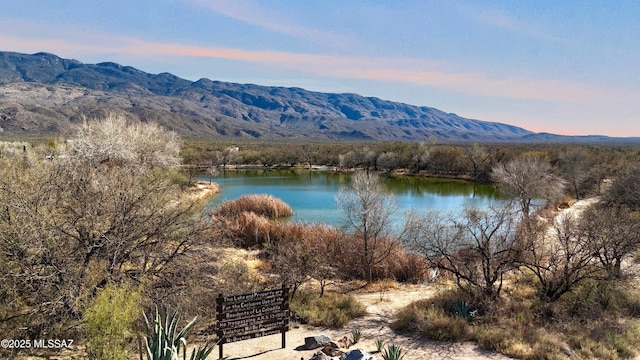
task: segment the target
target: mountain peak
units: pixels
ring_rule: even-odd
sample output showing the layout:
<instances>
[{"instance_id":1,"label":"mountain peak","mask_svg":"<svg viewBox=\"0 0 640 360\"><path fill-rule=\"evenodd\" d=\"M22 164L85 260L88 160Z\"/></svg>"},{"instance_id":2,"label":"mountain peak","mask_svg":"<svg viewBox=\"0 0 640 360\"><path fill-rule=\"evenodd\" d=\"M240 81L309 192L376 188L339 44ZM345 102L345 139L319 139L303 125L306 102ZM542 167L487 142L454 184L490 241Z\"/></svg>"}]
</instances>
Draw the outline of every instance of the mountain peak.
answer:
<instances>
[{"instance_id":1,"label":"mountain peak","mask_svg":"<svg viewBox=\"0 0 640 360\"><path fill-rule=\"evenodd\" d=\"M7 135L58 135L69 131L72 123L81 117L97 117L109 112L125 113L130 118L145 121L155 121L187 137L246 137L272 139L296 138L307 139L425 140L433 136L443 141L530 141L538 135L512 125L463 118L455 114L424 106L417 106L357 95L314 92L298 88L274 87L216 81L204 78L192 82L169 73L150 74L132 67L110 62L103 62L92 65L42 52L31 55L0 51L0 126Z\"/></svg>"}]
</instances>

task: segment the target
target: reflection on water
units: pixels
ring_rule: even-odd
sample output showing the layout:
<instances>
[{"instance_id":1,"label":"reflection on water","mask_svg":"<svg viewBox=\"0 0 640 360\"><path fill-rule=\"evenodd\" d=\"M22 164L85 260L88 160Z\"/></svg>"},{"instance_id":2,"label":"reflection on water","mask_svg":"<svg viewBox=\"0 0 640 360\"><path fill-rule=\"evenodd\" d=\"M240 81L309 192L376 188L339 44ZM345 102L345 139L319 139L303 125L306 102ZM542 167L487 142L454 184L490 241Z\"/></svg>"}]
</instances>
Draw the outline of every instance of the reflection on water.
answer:
<instances>
[{"instance_id":1,"label":"reflection on water","mask_svg":"<svg viewBox=\"0 0 640 360\"><path fill-rule=\"evenodd\" d=\"M211 199L208 205L212 209L225 200L232 200L247 194L269 194L280 198L292 207L294 211L293 221L309 223L320 222L340 227L343 220L343 215L336 205L335 197L340 189L349 186L350 178L349 174L318 171L290 170L227 170L213 180L220 184L222 192ZM442 179L430 179L409 177L384 178L384 184L393 196L399 208L398 216L410 209L422 212L434 210L446 212L456 212L467 206L482 207L500 200L499 194L494 186L485 184L474 184L456 180ZM208 176L204 175L199 179L209 181Z\"/></svg>"}]
</instances>

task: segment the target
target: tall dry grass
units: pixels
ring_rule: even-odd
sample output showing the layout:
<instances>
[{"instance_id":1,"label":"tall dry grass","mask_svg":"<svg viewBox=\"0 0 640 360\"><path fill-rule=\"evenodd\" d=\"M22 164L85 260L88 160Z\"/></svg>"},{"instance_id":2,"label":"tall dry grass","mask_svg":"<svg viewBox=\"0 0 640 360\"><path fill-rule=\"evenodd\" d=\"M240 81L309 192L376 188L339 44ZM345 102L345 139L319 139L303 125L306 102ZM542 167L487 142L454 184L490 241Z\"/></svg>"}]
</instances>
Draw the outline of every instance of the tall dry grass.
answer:
<instances>
[{"instance_id":1,"label":"tall dry grass","mask_svg":"<svg viewBox=\"0 0 640 360\"><path fill-rule=\"evenodd\" d=\"M454 311L453 305L462 301L469 301L470 309L478 309L474 303L458 290L445 291L427 300L415 302L399 311L392 326L395 330L414 333L426 338L443 341L473 340L484 349L495 351L514 358L523 359L564 359L568 358L591 359L619 359L634 358L640 352L640 289L633 283L586 282L554 303L544 303L537 298L536 291L531 285L514 281L509 287L509 294L490 304L482 304L479 312L470 319L461 317Z\"/></svg>"},{"instance_id":2,"label":"tall dry grass","mask_svg":"<svg viewBox=\"0 0 640 360\"><path fill-rule=\"evenodd\" d=\"M241 245L245 247L260 246L264 244L276 241L284 236L285 232L285 224L279 222L275 222L261 215L251 212L243 212L236 218L237 234Z\"/></svg>"},{"instance_id":3,"label":"tall dry grass","mask_svg":"<svg viewBox=\"0 0 640 360\"><path fill-rule=\"evenodd\" d=\"M424 256L414 254L405 250L401 244L392 239L380 239L373 256L376 261L372 269L372 278L374 281L390 279L403 283L420 283L426 281L429 277L429 266L428 262ZM355 235L349 234L343 232L341 237L336 237L337 245L340 249L335 256L336 261L341 264L341 272L344 279L358 279L363 278L362 272L364 259L362 255L362 239Z\"/></svg>"},{"instance_id":4,"label":"tall dry grass","mask_svg":"<svg viewBox=\"0 0 640 360\"><path fill-rule=\"evenodd\" d=\"M291 301L291 309L299 316L311 325L335 328L340 328L344 326L351 320L362 317L367 314L366 307L358 300L354 296L333 292L327 292L323 298L312 292L298 292Z\"/></svg>"},{"instance_id":5,"label":"tall dry grass","mask_svg":"<svg viewBox=\"0 0 640 360\"><path fill-rule=\"evenodd\" d=\"M234 217L239 216L243 213L250 212L271 219L275 219L285 217L293 216L293 211L290 206L280 199L271 195L263 194L252 194L243 196L235 200L223 202L215 212L215 215L225 217Z\"/></svg>"}]
</instances>

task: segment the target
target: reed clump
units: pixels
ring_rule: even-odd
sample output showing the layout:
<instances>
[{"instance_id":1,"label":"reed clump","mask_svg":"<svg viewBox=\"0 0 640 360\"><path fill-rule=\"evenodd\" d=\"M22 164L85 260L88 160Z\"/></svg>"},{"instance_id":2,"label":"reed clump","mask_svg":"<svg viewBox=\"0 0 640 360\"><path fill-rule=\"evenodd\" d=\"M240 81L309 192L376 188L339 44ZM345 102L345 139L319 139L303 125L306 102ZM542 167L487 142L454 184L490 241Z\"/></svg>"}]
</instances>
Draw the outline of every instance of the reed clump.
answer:
<instances>
[{"instance_id":1,"label":"reed clump","mask_svg":"<svg viewBox=\"0 0 640 360\"><path fill-rule=\"evenodd\" d=\"M215 215L225 217L235 217L239 216L243 213L250 212L270 219L274 219L293 216L293 211L291 207L279 198L266 194L252 194L243 196L235 200L225 202L215 211Z\"/></svg>"},{"instance_id":2,"label":"reed clump","mask_svg":"<svg viewBox=\"0 0 640 360\"><path fill-rule=\"evenodd\" d=\"M287 226L283 223L270 220L266 217L252 212L242 212L236 219L235 225L237 228L235 232L239 238L240 244L245 247L260 246L273 241L277 241L286 235L287 231Z\"/></svg>"}]
</instances>

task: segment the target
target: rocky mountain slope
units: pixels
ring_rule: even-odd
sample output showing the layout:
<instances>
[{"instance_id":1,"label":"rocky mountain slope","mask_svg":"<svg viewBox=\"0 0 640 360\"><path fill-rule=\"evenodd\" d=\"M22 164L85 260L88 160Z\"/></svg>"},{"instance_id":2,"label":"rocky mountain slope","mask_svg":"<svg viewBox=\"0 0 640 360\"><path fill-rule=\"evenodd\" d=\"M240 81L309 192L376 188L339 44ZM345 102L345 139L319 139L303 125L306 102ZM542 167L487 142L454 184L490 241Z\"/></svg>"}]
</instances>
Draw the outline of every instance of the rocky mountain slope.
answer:
<instances>
[{"instance_id":1,"label":"rocky mountain slope","mask_svg":"<svg viewBox=\"0 0 640 360\"><path fill-rule=\"evenodd\" d=\"M467 119L429 107L410 105L351 94L337 94L314 92L298 88L272 87L222 82L203 79L193 82L168 73L150 74L131 67L109 62L94 64L85 64L46 53L28 54L0 52L0 126L2 134L15 136L64 134L68 132L72 124L87 118L98 117L110 112L123 113L143 121L155 121L187 137L209 138L218 136L269 139L293 138L307 139L421 140L434 136L443 141L535 141L539 135L518 127L499 123Z\"/></svg>"}]
</instances>

